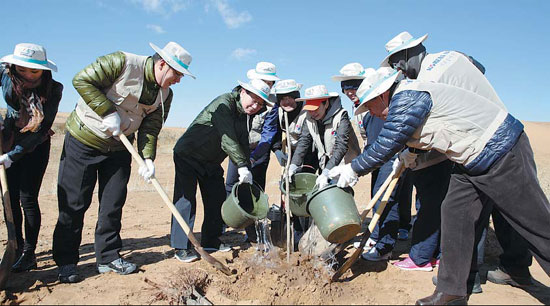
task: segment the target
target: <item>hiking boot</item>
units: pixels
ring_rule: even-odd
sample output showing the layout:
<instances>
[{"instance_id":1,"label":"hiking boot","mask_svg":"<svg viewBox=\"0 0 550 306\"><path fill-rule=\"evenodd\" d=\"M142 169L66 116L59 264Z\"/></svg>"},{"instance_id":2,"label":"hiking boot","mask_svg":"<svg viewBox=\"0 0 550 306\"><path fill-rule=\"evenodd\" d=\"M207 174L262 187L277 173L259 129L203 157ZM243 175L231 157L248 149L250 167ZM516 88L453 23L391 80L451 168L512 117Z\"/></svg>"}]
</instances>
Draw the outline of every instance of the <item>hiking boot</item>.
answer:
<instances>
[{"instance_id":1,"label":"hiking boot","mask_svg":"<svg viewBox=\"0 0 550 306\"><path fill-rule=\"evenodd\" d=\"M533 280L529 272L523 274L525 275L513 275L507 271L502 267L498 267L497 269L492 271L488 271L487 276L487 280L491 282L496 284L509 285L516 287L525 287L533 285Z\"/></svg>"},{"instance_id":2,"label":"hiking boot","mask_svg":"<svg viewBox=\"0 0 550 306\"><path fill-rule=\"evenodd\" d=\"M413 260L409 257L406 258L400 261L393 263L393 265L401 269L401 270L412 271L425 271L429 272L433 270L432 264L429 262L423 265L419 265L415 264Z\"/></svg>"},{"instance_id":3,"label":"hiking boot","mask_svg":"<svg viewBox=\"0 0 550 306\"><path fill-rule=\"evenodd\" d=\"M370 250L370 249L376 245L377 241L370 238L369 237L363 248L366 251ZM358 241L353 243L353 247L357 249L360 245L360 241Z\"/></svg>"},{"instance_id":4,"label":"hiking boot","mask_svg":"<svg viewBox=\"0 0 550 306\"><path fill-rule=\"evenodd\" d=\"M385 254L381 255L376 247L372 247L370 250L362 254L362 258L365 260L370 261L386 261L390 259L392 254L392 252L391 251Z\"/></svg>"},{"instance_id":5,"label":"hiking boot","mask_svg":"<svg viewBox=\"0 0 550 306\"><path fill-rule=\"evenodd\" d=\"M77 274L76 269L76 265L74 264L69 264L67 265L62 265L58 267L58 278L61 283L76 283L80 281L81 281L80 276Z\"/></svg>"},{"instance_id":6,"label":"hiking boot","mask_svg":"<svg viewBox=\"0 0 550 306\"><path fill-rule=\"evenodd\" d=\"M416 301L415 305L467 305L467 296L458 296L450 295L440 292L436 290L432 295Z\"/></svg>"},{"instance_id":7,"label":"hiking boot","mask_svg":"<svg viewBox=\"0 0 550 306\"><path fill-rule=\"evenodd\" d=\"M136 271L137 267L136 265L125 260L121 258L119 258L107 264L98 264L97 267L99 273L104 273L113 272L117 273L121 275L125 275L130 274Z\"/></svg>"},{"instance_id":8,"label":"hiking boot","mask_svg":"<svg viewBox=\"0 0 550 306\"><path fill-rule=\"evenodd\" d=\"M36 257L34 251L25 251L23 253L12 267L12 272L17 273L28 271L33 269L37 269L37 264Z\"/></svg>"},{"instance_id":9,"label":"hiking boot","mask_svg":"<svg viewBox=\"0 0 550 306\"><path fill-rule=\"evenodd\" d=\"M479 273L476 273L476 275L474 279L474 283L471 290L471 294L478 294L483 292L481 285L481 281L480 278ZM432 279L432 283L435 285L433 286L437 286L437 276L433 276ZM469 286L467 286L467 289L469 289Z\"/></svg>"},{"instance_id":10,"label":"hiking boot","mask_svg":"<svg viewBox=\"0 0 550 306\"><path fill-rule=\"evenodd\" d=\"M409 231L405 229L399 229L398 231L397 238L398 240L405 241L409 239Z\"/></svg>"},{"instance_id":11,"label":"hiking boot","mask_svg":"<svg viewBox=\"0 0 550 306\"><path fill-rule=\"evenodd\" d=\"M174 257L178 260L185 263L190 263L199 260L199 256L197 252L193 249L176 249L175 252Z\"/></svg>"},{"instance_id":12,"label":"hiking boot","mask_svg":"<svg viewBox=\"0 0 550 306\"><path fill-rule=\"evenodd\" d=\"M223 252L228 252L232 250L232 249L229 245L222 243L220 243L217 247L207 246L208 247L203 247L204 250L210 252L214 252L218 251Z\"/></svg>"}]
</instances>

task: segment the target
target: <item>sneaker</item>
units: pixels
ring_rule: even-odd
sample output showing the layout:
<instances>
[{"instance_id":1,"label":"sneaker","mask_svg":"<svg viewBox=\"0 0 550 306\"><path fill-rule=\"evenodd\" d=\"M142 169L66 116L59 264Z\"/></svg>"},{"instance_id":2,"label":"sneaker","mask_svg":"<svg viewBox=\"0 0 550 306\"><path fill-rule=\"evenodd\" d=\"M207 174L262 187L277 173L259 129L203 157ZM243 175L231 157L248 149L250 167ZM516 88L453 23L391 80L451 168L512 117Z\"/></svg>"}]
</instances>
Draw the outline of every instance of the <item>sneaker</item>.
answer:
<instances>
[{"instance_id":1,"label":"sneaker","mask_svg":"<svg viewBox=\"0 0 550 306\"><path fill-rule=\"evenodd\" d=\"M220 252L228 252L232 250L232 249L229 245L222 243L220 243L218 247L204 247L202 248L206 251L213 252L219 251Z\"/></svg>"},{"instance_id":2,"label":"sneaker","mask_svg":"<svg viewBox=\"0 0 550 306\"><path fill-rule=\"evenodd\" d=\"M431 264L433 268L437 268L438 267L440 263L440 259L432 258L430 262L430 264Z\"/></svg>"},{"instance_id":3,"label":"sneaker","mask_svg":"<svg viewBox=\"0 0 550 306\"><path fill-rule=\"evenodd\" d=\"M37 269L37 264L36 257L34 251L25 251L21 255L16 262L12 267L12 272L17 273L28 271L33 269Z\"/></svg>"},{"instance_id":4,"label":"sneaker","mask_svg":"<svg viewBox=\"0 0 550 306\"><path fill-rule=\"evenodd\" d=\"M175 252L174 257L178 260L185 263L190 263L199 260L199 256L197 252L193 249L176 249Z\"/></svg>"},{"instance_id":5,"label":"sneaker","mask_svg":"<svg viewBox=\"0 0 550 306\"><path fill-rule=\"evenodd\" d=\"M377 241L370 238L369 237L363 248L366 251L370 250L370 249L376 245ZM358 241L353 243L354 248L358 249L360 245L360 241Z\"/></svg>"},{"instance_id":6,"label":"sneaker","mask_svg":"<svg viewBox=\"0 0 550 306\"><path fill-rule=\"evenodd\" d=\"M398 240L405 241L409 239L409 231L405 229L399 229L398 231L397 238Z\"/></svg>"},{"instance_id":7,"label":"sneaker","mask_svg":"<svg viewBox=\"0 0 550 306\"><path fill-rule=\"evenodd\" d=\"M391 251L383 255L381 255L376 247L372 247L370 250L362 254L362 258L365 260L370 261L386 261L390 259L392 254L392 252Z\"/></svg>"},{"instance_id":8,"label":"sneaker","mask_svg":"<svg viewBox=\"0 0 550 306\"><path fill-rule=\"evenodd\" d=\"M76 265L74 264L69 264L67 265L63 265L59 266L58 271L58 278L61 283L76 283L80 281L81 280L79 276L76 271Z\"/></svg>"},{"instance_id":9,"label":"sneaker","mask_svg":"<svg viewBox=\"0 0 550 306\"><path fill-rule=\"evenodd\" d=\"M509 285L516 287L525 287L533 285L533 280L531 276L528 272L523 275L513 275L509 273L502 267L498 267L497 269L492 271L488 271L487 276L487 280L491 282L496 284Z\"/></svg>"},{"instance_id":10,"label":"sneaker","mask_svg":"<svg viewBox=\"0 0 550 306\"><path fill-rule=\"evenodd\" d=\"M414 271L427 271L429 272L433 270L432 264L429 262L423 265L416 265L413 260L409 257L407 257L407 258L397 262L393 263L393 265L403 270Z\"/></svg>"},{"instance_id":11,"label":"sneaker","mask_svg":"<svg viewBox=\"0 0 550 306\"><path fill-rule=\"evenodd\" d=\"M121 275L125 275L130 274L136 271L137 267L136 265L125 260L121 258L119 258L107 264L98 264L97 267L99 273L104 273L113 272L117 273Z\"/></svg>"}]
</instances>

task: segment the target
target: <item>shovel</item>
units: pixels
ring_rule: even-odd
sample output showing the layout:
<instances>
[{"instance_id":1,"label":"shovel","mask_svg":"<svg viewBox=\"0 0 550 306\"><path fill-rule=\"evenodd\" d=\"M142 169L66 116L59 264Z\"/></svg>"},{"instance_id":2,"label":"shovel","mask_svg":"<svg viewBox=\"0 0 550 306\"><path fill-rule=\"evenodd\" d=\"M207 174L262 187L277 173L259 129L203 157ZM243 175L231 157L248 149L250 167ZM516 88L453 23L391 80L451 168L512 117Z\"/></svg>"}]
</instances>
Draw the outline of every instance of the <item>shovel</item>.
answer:
<instances>
[{"instance_id":1,"label":"shovel","mask_svg":"<svg viewBox=\"0 0 550 306\"><path fill-rule=\"evenodd\" d=\"M200 245L200 244L193 234L188 225L183 218L169 198L156 178L153 176L150 180L157 191L174 216L185 233L201 257L217 269L229 276L235 273L237 271L232 271L226 266L206 252ZM124 134L119 134L120 139L126 148L131 154L138 164L140 166L146 166L143 160Z\"/></svg>"},{"instance_id":2,"label":"shovel","mask_svg":"<svg viewBox=\"0 0 550 306\"><path fill-rule=\"evenodd\" d=\"M15 227L12 212L6 173L4 165L0 165L0 180L5 218L8 239L6 248L0 264L0 290L4 290L12 267L15 261L17 245L15 234ZM2 153L2 135L0 131L0 156Z\"/></svg>"},{"instance_id":3,"label":"shovel","mask_svg":"<svg viewBox=\"0 0 550 306\"><path fill-rule=\"evenodd\" d=\"M393 175L388 177L375 196L369 203L367 207L361 216L362 220L374 205L378 198L385 188L387 189L378 208L369 225L367 230L363 233L362 239L359 246L350 257L335 273L331 278L331 282L337 281L341 275L347 271L355 262L359 257L362 252L365 245L386 206L389 199L398 181L401 174L405 168L403 164L399 162L399 166Z\"/></svg>"}]
</instances>

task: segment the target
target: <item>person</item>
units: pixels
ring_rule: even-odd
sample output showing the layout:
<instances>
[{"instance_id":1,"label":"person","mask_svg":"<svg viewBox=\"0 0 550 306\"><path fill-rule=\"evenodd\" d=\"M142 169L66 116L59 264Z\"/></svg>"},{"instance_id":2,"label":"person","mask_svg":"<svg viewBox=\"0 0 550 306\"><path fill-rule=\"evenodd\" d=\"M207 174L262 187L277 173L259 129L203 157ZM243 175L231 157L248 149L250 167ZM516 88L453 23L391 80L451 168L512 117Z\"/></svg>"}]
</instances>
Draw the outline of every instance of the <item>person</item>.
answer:
<instances>
[{"instance_id":1,"label":"person","mask_svg":"<svg viewBox=\"0 0 550 306\"><path fill-rule=\"evenodd\" d=\"M249 140L251 169L255 182L265 191L267 169L270 159L270 150L274 141L275 136L277 133L277 117L278 109L275 96L270 93L269 98L271 106L266 106L251 118L249 133ZM248 80L257 79L264 81L272 90L274 83L279 80L276 74L276 67L273 63L267 62L258 62L255 68L247 71L247 76ZM237 166L230 160L228 165L226 179L225 187L227 195L231 194L232 188L238 181L238 176ZM246 236L244 241L250 241L257 242L255 225L250 225L245 228ZM238 91L242 88L238 86L232 90Z\"/></svg>"},{"instance_id":2,"label":"person","mask_svg":"<svg viewBox=\"0 0 550 306\"><path fill-rule=\"evenodd\" d=\"M527 241L546 273L550 274L550 230L547 226L550 219L550 204L538 182L532 150L522 124L507 111L501 102L459 87L441 83L406 79L393 86L396 77L400 72L387 67L381 67L376 77L364 86L369 89L364 92L361 98L363 106L376 115L386 118L386 122L377 141L349 164L336 167L328 174L332 178L339 177L337 186L344 187L356 183L359 175L367 174L380 165L405 146L423 150L433 149L445 154L449 160L455 163L445 198L441 207L441 261L439 266L437 287L432 295L416 301L420 305L467 303L467 280L470 270L475 263L473 259L476 236L482 233L477 231L476 224L486 205L495 205L503 216ZM488 88L479 92L491 92Z\"/></svg>"},{"instance_id":3,"label":"person","mask_svg":"<svg viewBox=\"0 0 550 306\"><path fill-rule=\"evenodd\" d=\"M390 258L397 239L407 240L411 217L411 211L410 207L412 190L412 184L405 173L400 179L388 201L388 205L381 217L382 231L382 235L380 235L380 226L376 226L364 247L367 252L364 254L363 259L371 261L384 261ZM365 69L360 63L350 63L343 66L340 70L340 74L332 77L332 80L340 82L342 91L350 100L353 104L354 111L359 105L359 99L356 94L359 87L365 76L375 71L371 68ZM365 148L375 141L384 123L383 119L373 116L368 112L366 113L354 114L353 119L357 124L364 143ZM393 164L395 157L379 168L371 173L371 195L375 195L383 183L392 172ZM378 200L375 206L375 211L380 204L381 200ZM354 246L359 247L360 242L355 242ZM407 213L408 211L408 220L406 220Z\"/></svg>"},{"instance_id":4,"label":"person","mask_svg":"<svg viewBox=\"0 0 550 306\"><path fill-rule=\"evenodd\" d=\"M295 101L301 97L300 92L303 84L297 82L293 79L279 80L273 89L277 99L278 119L277 131L272 148L280 166L285 167L288 160L289 153L285 142L289 142L291 150L290 154L291 158L296 149L302 129L306 122L307 111L303 109L304 105L304 101ZM294 242L297 245L304 232L308 229L309 221L309 217L300 217L293 215L291 219L294 231ZM303 164L313 172L318 169L317 151L313 150L309 150L305 153ZM281 137L284 131L287 137L284 144ZM289 123L286 130L285 112ZM272 228L275 224L272 220ZM275 238L279 240L283 240L279 237ZM276 230L280 228L275 226ZM278 212L282 212L279 208Z\"/></svg>"},{"instance_id":5,"label":"person","mask_svg":"<svg viewBox=\"0 0 550 306\"><path fill-rule=\"evenodd\" d=\"M75 268L79 260L79 246L81 242L84 214L90 205L95 184L99 183L99 211L95 234L95 251L98 273L115 272L122 275L133 273L137 269L136 265L120 257L122 242L120 234L122 211L126 198L131 166L131 156L117 136L123 133L133 142L136 131L138 152L145 160L145 166L139 169L140 175L147 181L154 176L157 139L171 106L173 93L170 87L178 83L185 74L194 77L188 70L192 58L189 52L175 42L168 42L162 50L151 42L150 45L156 53L152 56L143 56L121 51L102 56L74 76L73 85L81 97L66 123L67 130L60 162L58 180L58 197L59 215L53 238L53 257L59 268L59 280L67 284L81 280Z\"/></svg>"},{"instance_id":6,"label":"person","mask_svg":"<svg viewBox=\"0 0 550 306\"><path fill-rule=\"evenodd\" d=\"M359 144L352 127L347 111L342 107L340 98L338 94L333 92L329 93L324 85L316 85L306 89L304 98L295 99L298 101L305 101L304 110L308 111L295 151L291 159L291 164L289 168L289 175L291 176L298 172L299 168L303 165L305 156L309 150L316 149L318 154L319 169L321 172L316 181L316 185L321 189L329 185L329 181L328 174L329 170L338 165L342 162L350 160L360 152Z\"/></svg>"},{"instance_id":7,"label":"person","mask_svg":"<svg viewBox=\"0 0 550 306\"><path fill-rule=\"evenodd\" d=\"M58 71L55 63L48 59L45 48L39 45L30 43L21 43L16 45L13 53L0 59L0 82L4 99L7 105L7 111L5 121L0 117L0 124L2 131L2 149L5 153L0 156L0 164L6 168L9 193L15 226L15 233L17 244L17 259L12 268L12 272L22 272L37 268L37 264L35 252L41 223L41 213L38 200L39 192L49 159L52 133L51 128L57 113L63 90L63 85L52 78L52 71ZM21 209L22 207L25 221L25 236L23 239L23 217Z\"/></svg>"},{"instance_id":8,"label":"person","mask_svg":"<svg viewBox=\"0 0 550 306\"><path fill-rule=\"evenodd\" d=\"M226 197L224 185L223 171L221 164L227 156L236 164L239 177L239 183L253 183L253 175L250 169L250 156L248 134L248 119L261 110L265 104L269 104L268 96L270 91L269 86L261 80L253 79L248 83L239 82L239 90L220 95L203 109L176 143L174 147L175 181L173 201L176 207L192 231L196 213L196 195L197 183L200 188L203 201L204 213L204 219L201 231L201 246L208 251L231 251L230 247L222 242L219 238L222 234L223 222L221 215L221 207ZM180 261L188 263L199 259L198 253L193 249L187 236L173 217L172 220L170 243L175 250L175 258Z\"/></svg>"},{"instance_id":9,"label":"person","mask_svg":"<svg viewBox=\"0 0 550 306\"><path fill-rule=\"evenodd\" d=\"M385 47L388 54L380 65L384 67L393 67L401 71L409 78L444 83L467 89L494 100L498 103L502 103L484 76L486 69L479 61L461 52L451 51L445 51L433 54L427 53L423 42L428 38L427 34L419 38L415 38L406 31L399 34L386 43ZM502 284L510 284L514 286L527 286L533 283L529 268L532 262L532 257L527 243L498 212L498 208L493 207L491 215L492 215L496 236L504 251L500 256L500 264L497 269L488 272L487 279L493 283ZM478 293L482 292L478 268L483 264L483 257L479 256L483 251L485 244L485 239L481 239L477 246L478 256L474 255L478 260L478 266L472 270L469 280L474 280L472 293ZM486 217L478 226L487 228L489 221L489 215Z\"/></svg>"}]
</instances>

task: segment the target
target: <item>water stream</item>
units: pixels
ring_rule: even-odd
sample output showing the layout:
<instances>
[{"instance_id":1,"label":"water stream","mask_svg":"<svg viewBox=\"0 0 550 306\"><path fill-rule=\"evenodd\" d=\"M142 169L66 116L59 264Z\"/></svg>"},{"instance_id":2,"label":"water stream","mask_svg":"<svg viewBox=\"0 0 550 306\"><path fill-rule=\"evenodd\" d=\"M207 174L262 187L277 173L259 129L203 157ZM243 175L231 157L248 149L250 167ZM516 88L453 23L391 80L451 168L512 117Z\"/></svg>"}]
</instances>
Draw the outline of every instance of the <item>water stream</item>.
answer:
<instances>
[{"instance_id":1,"label":"water stream","mask_svg":"<svg viewBox=\"0 0 550 306\"><path fill-rule=\"evenodd\" d=\"M252 263L258 265L270 268L275 268L279 267L282 263L278 253L279 248L276 247L272 244L269 226L269 220L266 218L255 221L255 225L257 237L256 252L252 258Z\"/></svg>"}]
</instances>

